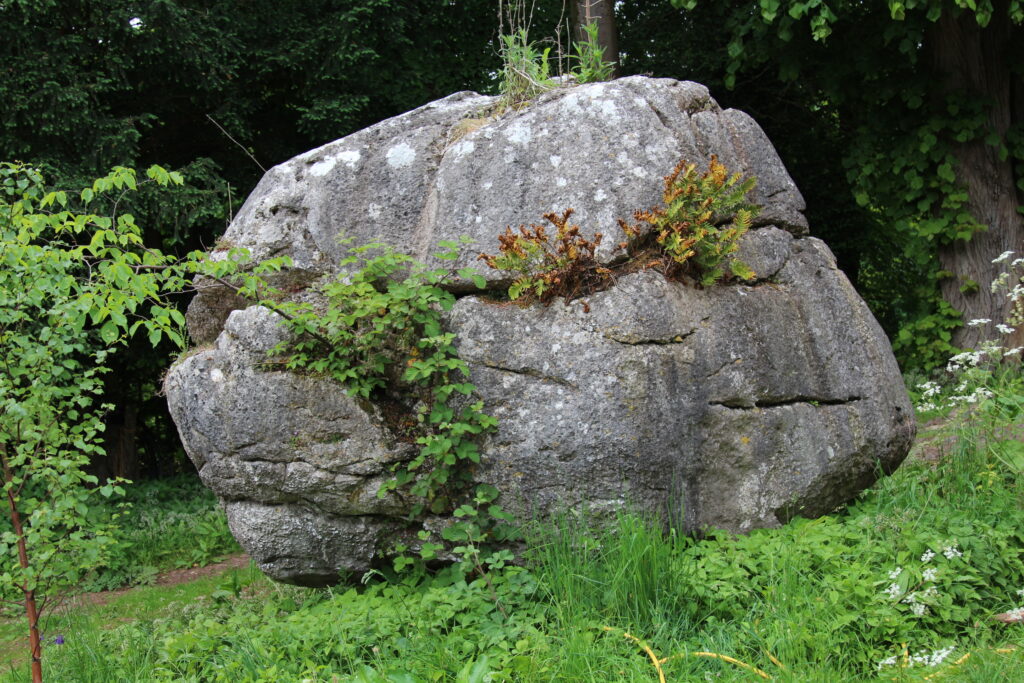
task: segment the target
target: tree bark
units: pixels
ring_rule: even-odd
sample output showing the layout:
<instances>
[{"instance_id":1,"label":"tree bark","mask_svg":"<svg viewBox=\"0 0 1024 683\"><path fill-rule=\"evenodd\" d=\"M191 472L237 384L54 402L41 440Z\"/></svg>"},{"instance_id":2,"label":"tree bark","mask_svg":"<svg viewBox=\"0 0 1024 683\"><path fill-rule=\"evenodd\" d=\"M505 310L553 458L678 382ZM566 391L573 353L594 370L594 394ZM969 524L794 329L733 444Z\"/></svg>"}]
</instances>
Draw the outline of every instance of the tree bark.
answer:
<instances>
[{"instance_id":1,"label":"tree bark","mask_svg":"<svg viewBox=\"0 0 1024 683\"><path fill-rule=\"evenodd\" d=\"M958 162L957 177L969 194L968 207L975 219L989 228L966 242L960 240L939 249L941 268L956 275L941 281L942 296L955 308L963 313L964 320L989 319L992 324L973 327L966 326L954 332L953 344L963 348L977 348L983 340L999 337L1007 347L1024 345L1024 328L1007 337L996 333L993 326L1006 320L1011 308L1004 292L991 293L990 285L1007 264L992 264L992 260L1005 251L1015 251L1015 258L1024 256L1024 218L1017 210L1024 200L1017 188L1012 159L1000 159L998 148L985 143L984 138L954 144L953 150ZM1004 3L997 3L997 9L988 27L979 28L973 12L945 12L929 31L926 42L933 67L943 80L947 92L964 93L990 103L986 125L1005 145L1007 130L1024 115L1020 108L1024 87L1019 76L1011 72L1011 53L1016 41L1024 40L1024 31L1010 22Z\"/></svg>"},{"instance_id":2,"label":"tree bark","mask_svg":"<svg viewBox=\"0 0 1024 683\"><path fill-rule=\"evenodd\" d=\"M24 532L13 486L13 473L7 461L6 447L0 443L0 462L2 466L4 481L7 486L7 496L10 516L14 534L17 539L18 558L20 567L24 570L30 568ZM30 589L23 585L24 604L26 615L29 625L29 639L31 659L31 675L33 683L42 683L41 652L41 638L38 626L39 614L34 590Z\"/></svg>"},{"instance_id":3,"label":"tree bark","mask_svg":"<svg viewBox=\"0 0 1024 683\"><path fill-rule=\"evenodd\" d=\"M580 42L588 38L583 28L589 23L596 23L598 27L598 44L604 48L603 60L614 62L613 71L613 78L620 74L619 65L618 35L614 11L615 0L572 0L571 8L572 41Z\"/></svg>"},{"instance_id":4,"label":"tree bark","mask_svg":"<svg viewBox=\"0 0 1024 683\"><path fill-rule=\"evenodd\" d=\"M106 452L109 474L115 477L120 477L133 481L137 480L141 471L138 454L137 440L138 434L138 398L132 395L117 412L118 420L108 424L108 438Z\"/></svg>"}]
</instances>

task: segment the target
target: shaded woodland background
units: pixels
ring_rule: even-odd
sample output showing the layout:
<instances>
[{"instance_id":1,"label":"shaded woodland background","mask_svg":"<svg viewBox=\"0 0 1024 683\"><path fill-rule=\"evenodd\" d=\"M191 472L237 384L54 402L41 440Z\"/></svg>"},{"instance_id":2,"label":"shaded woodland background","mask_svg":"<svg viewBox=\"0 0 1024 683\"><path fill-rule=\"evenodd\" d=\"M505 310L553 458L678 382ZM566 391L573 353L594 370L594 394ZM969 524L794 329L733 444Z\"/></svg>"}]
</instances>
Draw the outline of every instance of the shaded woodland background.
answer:
<instances>
[{"instance_id":1,"label":"shaded woodland background","mask_svg":"<svg viewBox=\"0 0 1024 683\"><path fill-rule=\"evenodd\" d=\"M494 0L335 0L0 0L0 159L31 162L62 188L77 188L116 165L143 167L155 163L182 171L189 187L176 193L141 192L130 208L153 246L180 253L213 245L266 167L460 89L491 93L497 90L499 14ZM692 80L706 84L721 105L745 110L763 126L807 200L812 233L825 240L892 340L905 371L928 371L959 342L959 316L946 302L958 293L966 310L981 285L939 253L985 218L962 187L971 183L968 152L988 149L1010 172L1008 229L1019 243L1024 161L1024 38L1009 3L1001 1L985 27L952 2L926 1L897 20L891 3L838 2L826 37L816 15L797 2L701 3L686 12L666 0L625 0L614 4L620 75L642 74ZM108 420L106 461L95 463L99 474L154 478L189 469L158 389L170 352L137 344L116 355L105 399L116 406ZM551 0L536 2L529 37L537 41L560 33L567 48L574 4ZM975 74L959 71L958 55L985 47L990 51Z\"/></svg>"}]
</instances>

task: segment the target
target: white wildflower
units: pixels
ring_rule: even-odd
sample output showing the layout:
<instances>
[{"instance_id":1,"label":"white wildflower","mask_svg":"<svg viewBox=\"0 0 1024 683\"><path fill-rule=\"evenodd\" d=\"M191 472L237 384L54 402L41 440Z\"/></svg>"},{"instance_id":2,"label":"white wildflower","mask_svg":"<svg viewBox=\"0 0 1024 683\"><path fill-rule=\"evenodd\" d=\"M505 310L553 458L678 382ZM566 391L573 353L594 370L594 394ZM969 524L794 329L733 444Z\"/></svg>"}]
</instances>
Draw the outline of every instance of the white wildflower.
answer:
<instances>
[{"instance_id":1,"label":"white wildflower","mask_svg":"<svg viewBox=\"0 0 1024 683\"><path fill-rule=\"evenodd\" d=\"M922 577L924 581L936 581L938 571L935 567L926 569L923 573Z\"/></svg>"},{"instance_id":2,"label":"white wildflower","mask_svg":"<svg viewBox=\"0 0 1024 683\"><path fill-rule=\"evenodd\" d=\"M911 606L911 610L914 615L919 616L923 616L927 612L927 608L925 604L915 602Z\"/></svg>"},{"instance_id":3,"label":"white wildflower","mask_svg":"<svg viewBox=\"0 0 1024 683\"><path fill-rule=\"evenodd\" d=\"M990 390L985 388L980 387L975 390L973 395L978 400L994 398L994 393Z\"/></svg>"},{"instance_id":4,"label":"white wildflower","mask_svg":"<svg viewBox=\"0 0 1024 683\"><path fill-rule=\"evenodd\" d=\"M902 590L897 583L892 583L886 590L891 599L896 600L902 594Z\"/></svg>"},{"instance_id":5,"label":"white wildflower","mask_svg":"<svg viewBox=\"0 0 1024 683\"><path fill-rule=\"evenodd\" d=\"M1012 334L1015 330L1015 328L1009 326L1001 323L996 325L996 329L1003 334Z\"/></svg>"},{"instance_id":6,"label":"white wildflower","mask_svg":"<svg viewBox=\"0 0 1024 683\"><path fill-rule=\"evenodd\" d=\"M1004 616L1008 619L1012 621L1024 621L1024 607L1019 607L1010 610L1006 612Z\"/></svg>"},{"instance_id":7,"label":"white wildflower","mask_svg":"<svg viewBox=\"0 0 1024 683\"><path fill-rule=\"evenodd\" d=\"M949 647L934 651L930 656L926 666L934 667L941 663L954 651L955 647L950 645Z\"/></svg>"},{"instance_id":8,"label":"white wildflower","mask_svg":"<svg viewBox=\"0 0 1024 683\"><path fill-rule=\"evenodd\" d=\"M952 396L949 400L950 405L963 404L975 404L985 399L992 398L994 395L992 391L979 387L969 394L964 395ZM966 386L960 386L957 391L962 391L966 390Z\"/></svg>"},{"instance_id":9,"label":"white wildflower","mask_svg":"<svg viewBox=\"0 0 1024 683\"><path fill-rule=\"evenodd\" d=\"M991 261L994 263L1001 263L1009 259L1014 253L1013 251L1005 251L999 256Z\"/></svg>"},{"instance_id":10,"label":"white wildflower","mask_svg":"<svg viewBox=\"0 0 1024 683\"><path fill-rule=\"evenodd\" d=\"M990 286L990 290L993 294L1008 284L1009 280L1009 273L1003 272L994 280L992 282Z\"/></svg>"},{"instance_id":11,"label":"white wildflower","mask_svg":"<svg viewBox=\"0 0 1024 683\"><path fill-rule=\"evenodd\" d=\"M943 555L948 559L952 559L962 557L963 553L958 548L956 544L951 545L947 546L943 549Z\"/></svg>"},{"instance_id":12,"label":"white wildflower","mask_svg":"<svg viewBox=\"0 0 1024 683\"><path fill-rule=\"evenodd\" d=\"M959 370L960 366L969 367L977 366L982 358L983 352L979 351L968 351L957 354L950 358L947 368L948 372L955 372Z\"/></svg>"},{"instance_id":13,"label":"white wildflower","mask_svg":"<svg viewBox=\"0 0 1024 683\"><path fill-rule=\"evenodd\" d=\"M920 559L921 562L926 563L930 562L935 556L935 552L929 549L924 553L923 553Z\"/></svg>"},{"instance_id":14,"label":"white wildflower","mask_svg":"<svg viewBox=\"0 0 1024 683\"><path fill-rule=\"evenodd\" d=\"M983 318L979 319L973 319L966 324L970 327L976 327L984 325L990 323L991 321L990 319Z\"/></svg>"},{"instance_id":15,"label":"white wildflower","mask_svg":"<svg viewBox=\"0 0 1024 683\"><path fill-rule=\"evenodd\" d=\"M1024 589L1018 589L1016 592L1018 596L1023 597L1024 597Z\"/></svg>"},{"instance_id":16,"label":"white wildflower","mask_svg":"<svg viewBox=\"0 0 1024 683\"><path fill-rule=\"evenodd\" d=\"M903 571L902 567L897 567L888 574L889 579L896 579Z\"/></svg>"},{"instance_id":17,"label":"white wildflower","mask_svg":"<svg viewBox=\"0 0 1024 683\"><path fill-rule=\"evenodd\" d=\"M1008 357L1014 355L1020 354L1024 349L1024 347L1017 347L1008 350L1003 353L1003 357Z\"/></svg>"},{"instance_id":18,"label":"white wildflower","mask_svg":"<svg viewBox=\"0 0 1024 683\"><path fill-rule=\"evenodd\" d=\"M937 666L947 659L955 650L955 646L951 646L930 652L926 650L920 650L915 654L907 656L905 662L910 666L934 667ZM895 655L882 660L878 664L878 670L895 666L900 663L901 656Z\"/></svg>"},{"instance_id":19,"label":"white wildflower","mask_svg":"<svg viewBox=\"0 0 1024 683\"><path fill-rule=\"evenodd\" d=\"M1016 268L1019 266L1024 265L1024 258L1016 258L1011 264L1011 268Z\"/></svg>"},{"instance_id":20,"label":"white wildflower","mask_svg":"<svg viewBox=\"0 0 1024 683\"><path fill-rule=\"evenodd\" d=\"M939 592L935 586L931 586L926 589L920 593L920 598L927 600L933 599L939 596Z\"/></svg>"}]
</instances>

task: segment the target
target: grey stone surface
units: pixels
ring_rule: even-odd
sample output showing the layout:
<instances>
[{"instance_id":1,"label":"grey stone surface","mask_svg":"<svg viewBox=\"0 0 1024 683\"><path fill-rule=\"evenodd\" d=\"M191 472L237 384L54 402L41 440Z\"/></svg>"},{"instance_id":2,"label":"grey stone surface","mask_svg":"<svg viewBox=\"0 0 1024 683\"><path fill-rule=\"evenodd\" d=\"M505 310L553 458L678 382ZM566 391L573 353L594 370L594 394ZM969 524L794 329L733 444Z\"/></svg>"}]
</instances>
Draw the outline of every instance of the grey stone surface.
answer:
<instances>
[{"instance_id":1,"label":"grey stone surface","mask_svg":"<svg viewBox=\"0 0 1024 683\"><path fill-rule=\"evenodd\" d=\"M653 271L623 277L613 289L588 297L589 314L581 302L510 311L473 297L461 298L451 313L451 326L459 335L460 352L473 368L473 381L500 424L498 435L488 443L484 477L502 490L521 512L585 503L596 509L617 509L627 502L660 514L684 512L687 528L717 527L739 531L776 526L796 514L816 516L830 511L874 481L876 466L892 471L906 453L914 432L913 414L885 337L820 240L805 238L787 241L790 253L774 279L754 286L722 286L701 290L666 281ZM751 232L751 251L759 242L774 250L779 244L768 230Z\"/></svg>"},{"instance_id":2,"label":"grey stone surface","mask_svg":"<svg viewBox=\"0 0 1024 683\"><path fill-rule=\"evenodd\" d=\"M345 252L337 239L343 235L362 243L379 240L428 261L440 242L469 235L483 249L493 246L496 234L508 226L541 222L542 213L573 207L584 234L604 233L601 255L607 257L623 237L616 218L630 219L634 211L661 204L662 180L682 158L704 167L713 153L731 170L759 178L751 199L763 207L756 225L774 225L801 236L807 232L804 200L764 133L748 115L735 110L721 110L704 86L691 82L635 77L565 88L546 93L521 112L510 111L492 120L488 114L498 100L473 93L458 93L310 151L270 169L247 200L222 239L228 246L249 248L256 260L288 254L298 269L320 272L332 270ZM230 306L224 289L212 288L195 297L188 319L204 343ZM457 266L476 265L474 253L466 251Z\"/></svg>"},{"instance_id":3,"label":"grey stone surface","mask_svg":"<svg viewBox=\"0 0 1024 683\"><path fill-rule=\"evenodd\" d=\"M242 209L226 239L263 257L290 253L305 275L331 272L342 252L336 237L343 232L361 242L381 240L424 258L438 241L468 234L490 252L505 225L536 221L542 212L574 207L583 227L607 233L607 246L618 242L614 219L658 203L664 176L681 157L704 162L714 152L729 168L757 175L762 223L743 238L738 255L757 273L754 282L697 289L646 271L620 277L613 287L581 301L526 308L463 295L445 318L488 411L499 419L499 429L482 443L483 459L474 476L500 488L503 504L521 516L545 515L563 506L585 505L597 515L631 506L681 521L687 531L715 527L741 532L831 511L901 462L915 433L913 414L888 342L822 242L808 236L801 197L764 134L745 113L720 110L703 85L635 77L547 93L525 110L485 122L481 114L494 100L469 93L457 94L302 155L270 171ZM362 571L411 532L404 519L413 502L397 494L376 496L394 464L413 457L412 446L390 432L377 406L350 398L331 380L288 373L267 363L266 351L283 337L275 314L257 307L233 311L219 332L218 316L230 310L212 287L189 311L190 324L216 341L173 366L166 383L167 397L186 448L206 484L224 501L233 533L269 575L285 581L315 585L330 582L341 571ZM435 531L446 522L436 517L423 525Z\"/></svg>"}]
</instances>

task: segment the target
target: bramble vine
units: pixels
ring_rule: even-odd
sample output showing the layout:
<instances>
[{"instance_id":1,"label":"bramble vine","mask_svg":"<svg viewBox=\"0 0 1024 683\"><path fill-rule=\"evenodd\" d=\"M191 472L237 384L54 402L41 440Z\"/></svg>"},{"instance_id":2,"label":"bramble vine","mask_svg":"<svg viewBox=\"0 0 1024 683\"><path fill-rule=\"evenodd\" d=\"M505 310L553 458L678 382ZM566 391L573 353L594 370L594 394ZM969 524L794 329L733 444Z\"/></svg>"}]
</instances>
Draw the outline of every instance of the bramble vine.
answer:
<instances>
[{"instance_id":1,"label":"bramble vine","mask_svg":"<svg viewBox=\"0 0 1024 683\"><path fill-rule=\"evenodd\" d=\"M445 540L463 543L463 551L493 537L507 535L509 516L494 503L499 493L489 485L472 486L472 466L481 461L477 438L495 429L498 420L484 412L482 401L473 399L476 387L468 381L469 369L456 350L454 334L443 331L442 314L452 308L456 298L442 286L458 276L482 288L486 281L472 268L430 269L386 245L376 243L350 248L338 275L313 287L318 300L288 300L263 276L290 265L287 258L268 260L247 271L245 250L230 250L227 259L207 262L204 274L279 314L293 338L271 349L267 363L284 365L287 369L325 375L341 383L350 395L370 399L379 405L397 437L420 446L417 456L398 467L393 478L378 490L379 497L403 489L418 500L411 507L410 519L424 514L449 512L466 519L443 533ZM445 241L437 258L451 262L458 258L458 242ZM420 553L431 560L439 549L426 535Z\"/></svg>"}]
</instances>

